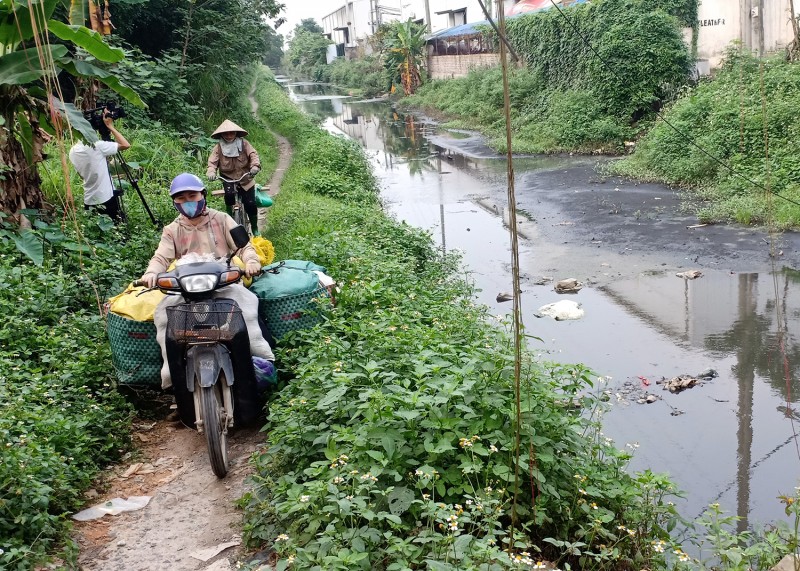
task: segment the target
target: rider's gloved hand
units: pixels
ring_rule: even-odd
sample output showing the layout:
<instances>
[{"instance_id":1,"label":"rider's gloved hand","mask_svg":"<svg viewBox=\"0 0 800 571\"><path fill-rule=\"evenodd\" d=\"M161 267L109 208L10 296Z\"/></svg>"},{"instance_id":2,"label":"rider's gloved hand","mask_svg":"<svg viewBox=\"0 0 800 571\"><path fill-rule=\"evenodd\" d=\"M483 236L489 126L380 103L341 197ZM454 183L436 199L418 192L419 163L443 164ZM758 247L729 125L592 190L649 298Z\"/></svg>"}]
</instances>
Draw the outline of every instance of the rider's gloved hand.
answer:
<instances>
[{"instance_id":1,"label":"rider's gloved hand","mask_svg":"<svg viewBox=\"0 0 800 571\"><path fill-rule=\"evenodd\" d=\"M215 172L213 172L209 171L206 176L206 177L208 181L212 181L216 180L217 176Z\"/></svg>"},{"instance_id":2,"label":"rider's gloved hand","mask_svg":"<svg viewBox=\"0 0 800 571\"><path fill-rule=\"evenodd\" d=\"M258 273L261 269L261 265L259 261L251 260L246 262L245 269L245 277L252 277Z\"/></svg>"},{"instance_id":3,"label":"rider's gloved hand","mask_svg":"<svg viewBox=\"0 0 800 571\"><path fill-rule=\"evenodd\" d=\"M249 172L249 173L251 177L255 177L260 171L261 169L258 167L253 167Z\"/></svg>"},{"instance_id":4,"label":"rider's gloved hand","mask_svg":"<svg viewBox=\"0 0 800 571\"><path fill-rule=\"evenodd\" d=\"M148 288L155 288L156 283L157 274L150 272L152 273L146 273L138 280Z\"/></svg>"}]
</instances>

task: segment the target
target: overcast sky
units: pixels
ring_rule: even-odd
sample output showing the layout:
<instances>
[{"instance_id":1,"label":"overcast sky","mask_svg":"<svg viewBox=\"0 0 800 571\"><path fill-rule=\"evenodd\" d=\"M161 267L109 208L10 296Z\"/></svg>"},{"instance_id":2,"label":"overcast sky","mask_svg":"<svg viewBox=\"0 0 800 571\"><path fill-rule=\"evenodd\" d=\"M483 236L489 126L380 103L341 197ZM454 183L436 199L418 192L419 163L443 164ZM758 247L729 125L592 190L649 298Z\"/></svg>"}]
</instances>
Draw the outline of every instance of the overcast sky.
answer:
<instances>
[{"instance_id":1,"label":"overcast sky","mask_svg":"<svg viewBox=\"0 0 800 571\"><path fill-rule=\"evenodd\" d=\"M282 15L286 18L286 22L279 27L277 32L286 37L302 19L313 18L321 25L322 16L326 15L337 8L337 3L313 1L285 0L286 7Z\"/></svg>"}]
</instances>

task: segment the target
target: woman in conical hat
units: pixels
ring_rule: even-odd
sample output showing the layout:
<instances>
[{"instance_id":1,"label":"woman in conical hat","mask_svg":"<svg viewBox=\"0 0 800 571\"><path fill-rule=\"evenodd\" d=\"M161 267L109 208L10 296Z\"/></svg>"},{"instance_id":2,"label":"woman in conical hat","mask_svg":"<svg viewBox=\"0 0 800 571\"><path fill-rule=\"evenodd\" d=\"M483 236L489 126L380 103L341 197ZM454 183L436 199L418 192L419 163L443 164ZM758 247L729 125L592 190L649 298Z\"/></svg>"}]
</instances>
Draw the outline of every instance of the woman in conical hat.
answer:
<instances>
[{"instance_id":1,"label":"woman in conical hat","mask_svg":"<svg viewBox=\"0 0 800 571\"><path fill-rule=\"evenodd\" d=\"M258 228L258 216L255 198L255 182L254 178L261 168L259 155L254 148L245 138L248 133L232 121L225 119L210 136L219 141L214 147L208 160L207 176L208 180L215 180L217 172L229 179L237 180L247 173L251 176L240 183L240 192L243 205L251 225L253 236L259 235ZM235 195L226 193L224 198L227 212L232 216L232 208L235 202Z\"/></svg>"}]
</instances>

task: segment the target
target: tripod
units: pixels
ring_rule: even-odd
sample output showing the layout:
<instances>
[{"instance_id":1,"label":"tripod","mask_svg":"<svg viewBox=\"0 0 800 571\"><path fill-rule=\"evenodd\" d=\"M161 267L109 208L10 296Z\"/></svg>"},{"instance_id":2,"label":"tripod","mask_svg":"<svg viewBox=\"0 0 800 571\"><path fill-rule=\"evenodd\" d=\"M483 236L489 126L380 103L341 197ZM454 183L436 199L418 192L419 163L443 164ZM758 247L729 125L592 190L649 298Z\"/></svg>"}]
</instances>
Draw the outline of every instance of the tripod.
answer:
<instances>
[{"instance_id":1,"label":"tripod","mask_svg":"<svg viewBox=\"0 0 800 571\"><path fill-rule=\"evenodd\" d=\"M163 223L154 215L147 202L138 184L138 180L134 177L128 164L121 153L117 152L115 158L118 164L122 169L126 179L136 191L151 221L159 230L163 228ZM122 201L122 195L123 191L120 183L120 190L115 192L120 202L120 207L124 214L124 209ZM117 170L117 175L118 181L122 181L122 177Z\"/></svg>"}]
</instances>

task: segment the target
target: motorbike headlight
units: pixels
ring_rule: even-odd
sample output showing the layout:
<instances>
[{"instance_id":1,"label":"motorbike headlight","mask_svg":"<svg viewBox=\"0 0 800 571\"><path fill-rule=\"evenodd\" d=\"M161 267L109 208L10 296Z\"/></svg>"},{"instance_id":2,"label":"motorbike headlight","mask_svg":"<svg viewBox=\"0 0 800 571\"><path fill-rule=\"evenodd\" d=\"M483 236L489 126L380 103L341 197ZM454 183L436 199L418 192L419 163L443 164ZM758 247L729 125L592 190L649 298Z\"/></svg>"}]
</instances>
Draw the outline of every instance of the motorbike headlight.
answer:
<instances>
[{"instance_id":1,"label":"motorbike headlight","mask_svg":"<svg viewBox=\"0 0 800 571\"><path fill-rule=\"evenodd\" d=\"M213 274L197 274L195 275L185 276L180 279L181 286L184 291L191 293L201 293L213 290L217 283L218 276Z\"/></svg>"}]
</instances>

